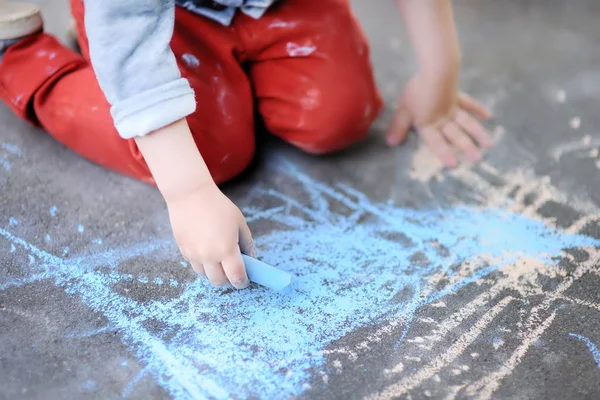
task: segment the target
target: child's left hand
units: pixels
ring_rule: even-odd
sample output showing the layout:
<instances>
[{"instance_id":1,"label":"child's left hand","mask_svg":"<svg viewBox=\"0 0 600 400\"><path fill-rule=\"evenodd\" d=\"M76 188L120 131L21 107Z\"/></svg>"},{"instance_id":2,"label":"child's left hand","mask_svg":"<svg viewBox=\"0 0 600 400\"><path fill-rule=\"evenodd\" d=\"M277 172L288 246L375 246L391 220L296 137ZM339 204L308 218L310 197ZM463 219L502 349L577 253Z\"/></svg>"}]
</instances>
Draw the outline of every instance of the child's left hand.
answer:
<instances>
[{"instance_id":1,"label":"child's left hand","mask_svg":"<svg viewBox=\"0 0 600 400\"><path fill-rule=\"evenodd\" d=\"M469 96L460 92L447 81L428 78L422 75L418 75L409 82L399 100L395 116L387 135L387 143L391 146L399 145L405 140L411 127L415 127L429 149L440 158L446 167L454 168L458 165L457 153L461 152L474 162L479 162L482 157L481 149L490 149L494 144L491 136L477 119L489 120L492 116L490 111L480 103Z\"/></svg>"}]
</instances>

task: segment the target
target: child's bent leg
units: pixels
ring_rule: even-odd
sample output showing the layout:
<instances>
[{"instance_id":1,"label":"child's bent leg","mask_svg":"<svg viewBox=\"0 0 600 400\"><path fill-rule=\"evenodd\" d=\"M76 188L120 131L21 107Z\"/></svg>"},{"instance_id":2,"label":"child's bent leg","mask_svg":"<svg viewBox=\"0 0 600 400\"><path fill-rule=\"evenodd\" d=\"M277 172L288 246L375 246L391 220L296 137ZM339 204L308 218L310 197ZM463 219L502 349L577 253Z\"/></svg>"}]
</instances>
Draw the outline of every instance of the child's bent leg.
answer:
<instances>
[{"instance_id":1,"label":"child's bent leg","mask_svg":"<svg viewBox=\"0 0 600 400\"><path fill-rule=\"evenodd\" d=\"M114 128L109 106L98 84L89 61L89 49L84 26L84 10L82 0L71 0L71 8L83 57L64 47L53 37L43 34L32 36L11 47L0 62L0 97L21 117L40 125L59 141L88 159L110 169L153 184L151 174L134 140L123 140ZM182 76L188 79L198 96L198 110L187 119L197 144L215 181L221 183L239 174L251 161L254 151L252 96L249 83L240 66L226 47L229 38L204 31L215 28L205 19L178 9L172 47L180 65ZM215 37L214 42L202 47L201 41Z\"/></svg>"},{"instance_id":2,"label":"child's bent leg","mask_svg":"<svg viewBox=\"0 0 600 400\"><path fill-rule=\"evenodd\" d=\"M152 183L150 174L133 141L128 142L119 137L113 125L108 105L102 92L99 87L91 67L84 58L64 46L51 36L46 34L37 34L26 38L8 49L0 64L0 96L9 107L19 116L34 124L41 126L61 143L88 159L110 169Z\"/></svg>"},{"instance_id":3,"label":"child's bent leg","mask_svg":"<svg viewBox=\"0 0 600 400\"><path fill-rule=\"evenodd\" d=\"M187 78L196 95L197 107L196 112L187 118L194 139L216 183L222 183L238 175L252 162L255 149L254 122L254 104L250 81L235 55L239 46L237 35L230 29L176 6L175 32L171 45L183 77Z\"/></svg>"},{"instance_id":4,"label":"child's bent leg","mask_svg":"<svg viewBox=\"0 0 600 400\"><path fill-rule=\"evenodd\" d=\"M251 70L251 76L259 102L259 108L268 130L307 152L319 154L339 150L365 138L371 124L380 112L383 104L374 81L367 42L357 22L351 12L348 2L344 0L324 0L320 1L288 0L258 21L249 21L253 28L259 30L258 36L266 38Z\"/></svg>"},{"instance_id":5,"label":"child's bent leg","mask_svg":"<svg viewBox=\"0 0 600 400\"><path fill-rule=\"evenodd\" d=\"M253 103L250 84L238 61L233 56L236 41L229 30L219 26L204 18L176 6L176 13L174 33L171 43L171 48L177 60L182 76L187 79L195 92L198 105L195 113L186 118L196 144L216 184L226 182L241 173L251 162L255 150ZM71 10L76 23L78 42L84 58L89 61L89 47L84 25L84 8L82 0L71 0ZM131 151L135 158L142 158L134 141L130 140ZM143 166L147 169L146 163L142 160Z\"/></svg>"}]
</instances>

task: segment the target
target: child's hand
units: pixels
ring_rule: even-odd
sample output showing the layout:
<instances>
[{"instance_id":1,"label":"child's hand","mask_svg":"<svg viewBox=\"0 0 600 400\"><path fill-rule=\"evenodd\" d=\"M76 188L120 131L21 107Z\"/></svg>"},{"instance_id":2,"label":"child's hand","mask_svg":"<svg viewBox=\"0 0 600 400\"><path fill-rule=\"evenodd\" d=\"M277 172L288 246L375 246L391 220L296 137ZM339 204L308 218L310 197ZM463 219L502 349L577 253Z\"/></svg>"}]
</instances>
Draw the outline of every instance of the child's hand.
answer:
<instances>
[{"instance_id":1,"label":"child's hand","mask_svg":"<svg viewBox=\"0 0 600 400\"><path fill-rule=\"evenodd\" d=\"M173 233L183 255L191 264L194 270L198 273L206 276L215 286L222 286L231 283L235 288L240 289L247 287L249 283L241 256L240 249L247 255L255 256L252 237L251 233L240 210L222 193L216 185L211 183L191 193L167 200Z\"/></svg>"},{"instance_id":2,"label":"child's hand","mask_svg":"<svg viewBox=\"0 0 600 400\"><path fill-rule=\"evenodd\" d=\"M407 136L411 127L415 127L429 149L441 159L445 166L452 168L457 166L457 153L462 152L470 159L475 162L479 162L482 157L480 149L490 149L494 144L491 136L477 119L487 120L491 118L491 112L480 103L464 93L459 93L457 89L442 80L434 79L428 79L422 75L418 75L409 82L399 100L397 111L387 136L387 143L391 146L396 146L403 142Z\"/></svg>"}]
</instances>

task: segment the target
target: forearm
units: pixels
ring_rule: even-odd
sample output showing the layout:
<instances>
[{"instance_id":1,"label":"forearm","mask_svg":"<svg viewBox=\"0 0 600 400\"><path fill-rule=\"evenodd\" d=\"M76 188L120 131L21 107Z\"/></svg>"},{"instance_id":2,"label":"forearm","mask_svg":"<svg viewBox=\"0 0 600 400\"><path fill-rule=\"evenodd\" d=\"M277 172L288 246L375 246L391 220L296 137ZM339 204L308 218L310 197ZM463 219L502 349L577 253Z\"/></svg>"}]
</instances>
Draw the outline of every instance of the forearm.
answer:
<instances>
[{"instance_id":1,"label":"forearm","mask_svg":"<svg viewBox=\"0 0 600 400\"><path fill-rule=\"evenodd\" d=\"M421 74L432 77L457 76L460 68L460 49L453 14L451 0L396 0L405 24L406 29L413 46Z\"/></svg>"},{"instance_id":2,"label":"forearm","mask_svg":"<svg viewBox=\"0 0 600 400\"><path fill-rule=\"evenodd\" d=\"M185 118L142 137L137 137L135 140L147 163L159 189L167 201L171 199L176 199L199 190L214 183L207 167L197 148Z\"/></svg>"}]
</instances>

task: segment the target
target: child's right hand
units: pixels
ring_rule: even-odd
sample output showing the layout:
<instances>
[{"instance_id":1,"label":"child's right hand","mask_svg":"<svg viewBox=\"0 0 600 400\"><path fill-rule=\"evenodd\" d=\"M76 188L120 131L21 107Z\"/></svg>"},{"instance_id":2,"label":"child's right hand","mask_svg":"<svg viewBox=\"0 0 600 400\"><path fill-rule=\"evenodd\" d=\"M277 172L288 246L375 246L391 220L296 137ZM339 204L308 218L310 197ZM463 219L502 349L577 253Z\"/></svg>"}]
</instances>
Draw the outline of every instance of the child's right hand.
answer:
<instances>
[{"instance_id":1,"label":"child's right hand","mask_svg":"<svg viewBox=\"0 0 600 400\"><path fill-rule=\"evenodd\" d=\"M196 272L206 276L215 286L222 286L231 283L236 289L242 289L248 286L249 282L241 256L240 250L249 256L255 256L252 236L249 228L241 212L219 189L213 182L189 193L166 200L174 236L185 259L189 261Z\"/></svg>"}]
</instances>

